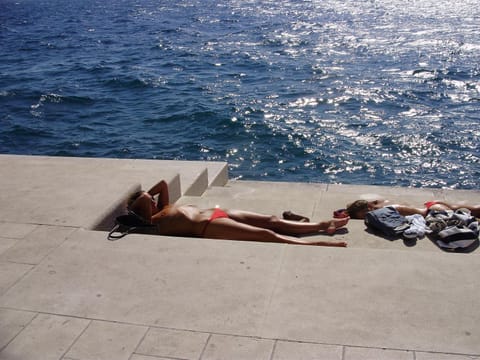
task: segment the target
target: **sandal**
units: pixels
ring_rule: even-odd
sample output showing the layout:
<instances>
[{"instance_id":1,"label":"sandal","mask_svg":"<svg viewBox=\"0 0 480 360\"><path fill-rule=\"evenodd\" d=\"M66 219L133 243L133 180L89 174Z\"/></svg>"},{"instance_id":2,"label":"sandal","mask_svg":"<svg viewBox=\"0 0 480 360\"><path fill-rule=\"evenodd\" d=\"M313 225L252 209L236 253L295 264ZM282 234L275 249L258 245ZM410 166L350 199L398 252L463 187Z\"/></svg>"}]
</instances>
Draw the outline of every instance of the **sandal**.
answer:
<instances>
[{"instance_id":1,"label":"sandal","mask_svg":"<svg viewBox=\"0 0 480 360\"><path fill-rule=\"evenodd\" d=\"M310 222L309 218L304 216L293 213L290 211L285 211L282 213L283 219L287 220L303 222Z\"/></svg>"}]
</instances>

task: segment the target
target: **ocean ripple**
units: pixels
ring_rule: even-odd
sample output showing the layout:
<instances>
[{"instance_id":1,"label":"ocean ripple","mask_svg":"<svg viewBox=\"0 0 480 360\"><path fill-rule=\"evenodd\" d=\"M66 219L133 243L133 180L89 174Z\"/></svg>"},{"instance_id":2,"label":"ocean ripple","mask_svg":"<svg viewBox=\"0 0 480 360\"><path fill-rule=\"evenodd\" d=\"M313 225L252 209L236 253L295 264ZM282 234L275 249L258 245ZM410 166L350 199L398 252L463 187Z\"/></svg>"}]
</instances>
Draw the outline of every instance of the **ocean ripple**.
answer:
<instances>
[{"instance_id":1,"label":"ocean ripple","mask_svg":"<svg viewBox=\"0 0 480 360\"><path fill-rule=\"evenodd\" d=\"M243 179L461 188L478 188L480 116L480 38L477 21L480 11L476 0L452 3L446 0L386 1L331 0L306 2L261 0L230 0L219 3L205 0L157 1L117 0L106 2L87 0L66 3L59 0L23 0L2 2L0 16L0 38L3 54L0 60L0 147L1 153L132 158L208 160L229 161L231 177Z\"/></svg>"}]
</instances>

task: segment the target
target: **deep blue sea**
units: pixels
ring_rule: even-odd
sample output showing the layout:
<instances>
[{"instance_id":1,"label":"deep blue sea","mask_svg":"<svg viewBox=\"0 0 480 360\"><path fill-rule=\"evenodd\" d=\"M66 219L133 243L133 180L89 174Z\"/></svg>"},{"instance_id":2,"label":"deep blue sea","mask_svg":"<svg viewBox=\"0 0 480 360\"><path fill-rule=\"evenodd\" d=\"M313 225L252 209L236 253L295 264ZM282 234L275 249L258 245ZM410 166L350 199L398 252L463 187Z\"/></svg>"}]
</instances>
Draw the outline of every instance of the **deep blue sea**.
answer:
<instances>
[{"instance_id":1,"label":"deep blue sea","mask_svg":"<svg viewBox=\"0 0 480 360\"><path fill-rule=\"evenodd\" d=\"M447 1L443 0L179 0L0 0L0 153L60 156L228 161L231 178L256 180L367 184L466 189L478 189L480 173L480 4L478 0Z\"/></svg>"}]
</instances>

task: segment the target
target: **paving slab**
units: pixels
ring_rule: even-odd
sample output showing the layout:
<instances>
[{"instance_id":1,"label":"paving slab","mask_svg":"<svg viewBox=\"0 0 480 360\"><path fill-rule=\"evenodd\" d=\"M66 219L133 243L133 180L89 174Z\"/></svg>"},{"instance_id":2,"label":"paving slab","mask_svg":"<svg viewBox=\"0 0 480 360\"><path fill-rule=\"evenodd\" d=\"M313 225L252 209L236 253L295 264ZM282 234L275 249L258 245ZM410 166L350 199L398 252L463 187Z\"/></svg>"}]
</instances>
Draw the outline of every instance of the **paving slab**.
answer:
<instances>
[{"instance_id":1,"label":"paving slab","mask_svg":"<svg viewBox=\"0 0 480 360\"><path fill-rule=\"evenodd\" d=\"M100 360L128 360L138 345L148 329L147 327L99 321L92 321L66 354L67 358L82 360L87 360L91 359Z\"/></svg>"},{"instance_id":2,"label":"paving slab","mask_svg":"<svg viewBox=\"0 0 480 360\"><path fill-rule=\"evenodd\" d=\"M16 244L19 241L16 239L10 238L0 237L0 256L1 258L2 254Z\"/></svg>"},{"instance_id":3,"label":"paving slab","mask_svg":"<svg viewBox=\"0 0 480 360\"><path fill-rule=\"evenodd\" d=\"M38 314L25 329L0 352L0 359L5 360L12 360L16 359L27 360L60 359L87 326L89 322L88 320L68 317L44 314Z\"/></svg>"},{"instance_id":4,"label":"paving slab","mask_svg":"<svg viewBox=\"0 0 480 360\"><path fill-rule=\"evenodd\" d=\"M273 340L259 339L255 338L231 336L227 335L212 335L202 356L202 360L224 360L222 359L239 360L251 359L254 360L266 360L270 359L273 350L274 342Z\"/></svg>"},{"instance_id":5,"label":"paving slab","mask_svg":"<svg viewBox=\"0 0 480 360\"><path fill-rule=\"evenodd\" d=\"M385 359L394 360L415 360L415 356L414 352L410 351L395 350L385 349L378 349L355 347L348 347L345 349L344 360L381 360Z\"/></svg>"},{"instance_id":6,"label":"paving slab","mask_svg":"<svg viewBox=\"0 0 480 360\"><path fill-rule=\"evenodd\" d=\"M27 273L34 267L32 265L20 264L0 261L0 296L3 294L18 281Z\"/></svg>"},{"instance_id":7,"label":"paving slab","mask_svg":"<svg viewBox=\"0 0 480 360\"><path fill-rule=\"evenodd\" d=\"M447 354L431 353L417 352L415 353L416 357L415 360L475 360L480 359L478 356L464 355Z\"/></svg>"},{"instance_id":8,"label":"paving slab","mask_svg":"<svg viewBox=\"0 0 480 360\"><path fill-rule=\"evenodd\" d=\"M343 346L296 342L288 341L277 341L273 355L272 360L315 360L319 359L326 360L345 360L343 357Z\"/></svg>"},{"instance_id":9,"label":"paving slab","mask_svg":"<svg viewBox=\"0 0 480 360\"><path fill-rule=\"evenodd\" d=\"M38 226L33 224L18 223L14 223L0 222L0 236L3 238L22 239L28 234L34 231Z\"/></svg>"},{"instance_id":10,"label":"paving slab","mask_svg":"<svg viewBox=\"0 0 480 360\"><path fill-rule=\"evenodd\" d=\"M136 351L137 354L166 357L167 358L173 358L193 360L199 359L206 345L210 334L191 331L183 331L171 329L151 328L150 329L140 345Z\"/></svg>"},{"instance_id":11,"label":"paving slab","mask_svg":"<svg viewBox=\"0 0 480 360\"><path fill-rule=\"evenodd\" d=\"M37 313L20 311L8 309L0 309L0 351L12 340L27 326L36 315Z\"/></svg>"},{"instance_id":12,"label":"paving slab","mask_svg":"<svg viewBox=\"0 0 480 360\"><path fill-rule=\"evenodd\" d=\"M172 360L172 358L156 357L135 354L133 354L130 360L167 360ZM64 359L67 360L76 360L74 359Z\"/></svg>"},{"instance_id":13,"label":"paving slab","mask_svg":"<svg viewBox=\"0 0 480 360\"><path fill-rule=\"evenodd\" d=\"M71 227L49 226L39 225L35 231L31 232L21 240L17 240L15 244L0 254L0 261L5 261L28 264L38 264L50 252L67 239L67 237L76 229Z\"/></svg>"}]
</instances>

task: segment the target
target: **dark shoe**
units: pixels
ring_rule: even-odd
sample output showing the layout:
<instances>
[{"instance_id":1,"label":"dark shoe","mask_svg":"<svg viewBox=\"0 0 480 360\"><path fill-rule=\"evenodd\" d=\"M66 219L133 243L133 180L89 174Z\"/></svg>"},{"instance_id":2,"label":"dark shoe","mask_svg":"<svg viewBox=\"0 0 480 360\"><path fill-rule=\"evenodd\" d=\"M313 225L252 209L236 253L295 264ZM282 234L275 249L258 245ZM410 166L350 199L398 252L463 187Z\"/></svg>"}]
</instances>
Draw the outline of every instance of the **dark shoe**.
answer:
<instances>
[{"instance_id":1,"label":"dark shoe","mask_svg":"<svg viewBox=\"0 0 480 360\"><path fill-rule=\"evenodd\" d=\"M310 222L309 218L306 217L301 215L295 214L290 211L285 211L282 213L283 219L287 220L303 222Z\"/></svg>"}]
</instances>

